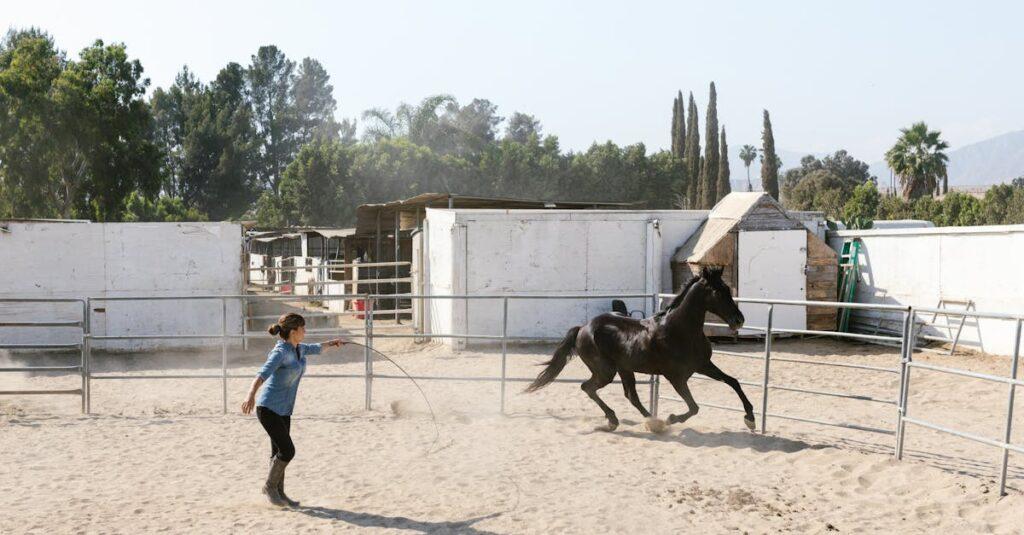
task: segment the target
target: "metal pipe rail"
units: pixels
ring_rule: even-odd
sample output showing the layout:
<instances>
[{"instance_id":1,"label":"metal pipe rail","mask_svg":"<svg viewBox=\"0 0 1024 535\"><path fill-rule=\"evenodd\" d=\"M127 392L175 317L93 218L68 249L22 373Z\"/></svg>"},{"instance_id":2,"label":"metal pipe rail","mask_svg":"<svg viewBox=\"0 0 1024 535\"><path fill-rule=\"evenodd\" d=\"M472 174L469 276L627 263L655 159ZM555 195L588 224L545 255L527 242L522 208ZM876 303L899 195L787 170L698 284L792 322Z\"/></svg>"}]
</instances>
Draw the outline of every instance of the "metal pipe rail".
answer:
<instances>
[{"instance_id":1,"label":"metal pipe rail","mask_svg":"<svg viewBox=\"0 0 1024 535\"><path fill-rule=\"evenodd\" d=\"M42 366L20 367L0 367L0 372L32 372L55 371L80 371L83 367L79 365L72 366Z\"/></svg>"},{"instance_id":2,"label":"metal pipe rail","mask_svg":"<svg viewBox=\"0 0 1024 535\"><path fill-rule=\"evenodd\" d=\"M337 263L329 262L324 264L323 266L331 268L360 268L383 267L400 267L411 266L412 263L407 261L402 261L398 262L379 262L357 263Z\"/></svg>"},{"instance_id":3,"label":"metal pipe rail","mask_svg":"<svg viewBox=\"0 0 1024 535\"><path fill-rule=\"evenodd\" d=\"M82 321L44 321L40 322L30 321L20 321L18 322L0 322L0 327L82 327Z\"/></svg>"},{"instance_id":4,"label":"metal pipe rail","mask_svg":"<svg viewBox=\"0 0 1024 535\"><path fill-rule=\"evenodd\" d=\"M1016 387L1024 382L1017 378L1020 358L1021 330L1024 317L1018 315L985 313L974 311L962 311L962 315L994 319L1011 320L1015 321L1014 348L1009 376L1003 377L954 368L912 362L911 355L912 349L904 356L899 415L897 431L897 442L896 459L902 459L904 447L906 422L912 424L1002 449L999 466L999 496L1005 495L1008 467L1008 455L1010 450L1024 454L1024 448L1011 443ZM909 416L908 407L910 372L914 368L1001 383L1008 385L1005 422L1002 441L997 441L975 434L957 430ZM914 339L911 328L910 339ZM933 311L925 308L926 313Z\"/></svg>"},{"instance_id":5,"label":"metal pipe rail","mask_svg":"<svg viewBox=\"0 0 1024 535\"><path fill-rule=\"evenodd\" d=\"M768 416L780 419L833 427L837 427L869 432L880 434L893 435L895 431L852 423L838 422L793 416L775 413L767 413ZM732 412L744 413L743 409L707 402L701 402L700 407L709 407ZM680 398L669 396L663 396L659 399L680 402L684 401ZM766 420L763 411L754 410L755 416L762 416L762 421Z\"/></svg>"},{"instance_id":6,"label":"metal pipe rail","mask_svg":"<svg viewBox=\"0 0 1024 535\"><path fill-rule=\"evenodd\" d=\"M941 310L948 314L1017 321L1017 335L1011 376L1004 377L914 362L912 358L915 323L911 320L917 312L929 313L933 310L893 305L739 298L735 301L768 305L768 319L765 327L755 326L745 328L764 333L764 348L761 355L719 350L715 354L764 361L764 368L761 382L741 381L745 386L761 388L761 431L765 433L767 417L800 422L895 435L897 459L902 457L906 422L1001 448L1003 454L1000 492L1004 493L1008 451L1024 452L1024 447L1010 443L1014 389L1024 382L1017 377L1022 316L971 311ZM509 304L512 300L591 299L650 299L656 311L660 294L493 294L455 295L369 294L332 294L323 296L225 295L111 297L94 299L104 301L220 300L223 316L221 333L169 335L140 334L136 335L92 336L89 329L90 298L85 301L85 315L80 325L83 329L83 343L63 346L83 349L82 366L60 367L39 367L36 371L82 370L83 389L47 392L81 394L87 406L90 396L89 379L219 379L223 381L224 412L227 410L227 380L249 378L250 374L227 373L228 341L266 335L246 333L229 333L227 329L227 302L238 299L243 303L263 301L323 301L335 299L364 299L367 310L351 312L365 316L363 334L348 333L341 329L316 329L312 335L337 333L366 340L364 355L365 369L364 374L310 374L306 377L325 378L363 378L366 384L366 409L372 408L372 383L374 379L403 380L405 375L373 373L373 339L450 339L496 341L501 343L501 371L498 377L414 376L418 379L444 381L484 381L500 383L501 408L505 409L506 383L528 382L534 379L507 376L507 346L509 341L550 341L558 338L517 336L508 332ZM908 416L907 409L911 372L914 368L1004 383L1008 388L1007 421L1002 442L948 428ZM220 374L120 375L92 374L88 363L91 340L172 339L218 339L222 340L222 365ZM373 326L376 313L387 313L375 309L376 301L397 299L472 300L500 300L502 305L500 334L444 333L423 333L415 334L375 332ZM771 350L774 336L782 334L808 334L877 341L898 342L901 348L901 364L898 369L875 366L788 358L772 357ZM899 374L898 399L894 401L871 396L778 385L770 382L770 365L772 361L835 367ZM772 327L773 310L776 305L881 310L899 312L903 317L903 330L900 337ZM897 429L891 430L848 422L830 421L769 412L768 393L773 390L841 398L897 406ZM656 377L650 381L652 414L657 415L658 400L682 401L677 398L658 394L659 382ZM703 402L705 406L740 412L739 408ZM323 316L344 315L344 313L314 313ZM577 382L577 379L561 378L560 383ZM71 328L74 322L42 322L47 323L65 323ZM246 317L246 323L259 317ZM713 380L698 375L698 380ZM17 344L22 349L29 345Z\"/></svg>"},{"instance_id":7,"label":"metal pipe rail","mask_svg":"<svg viewBox=\"0 0 1024 535\"><path fill-rule=\"evenodd\" d=\"M32 349L80 349L83 345L80 343L46 344L40 344L22 343L20 344L0 344L0 349L13 349L17 350Z\"/></svg>"},{"instance_id":8,"label":"metal pipe rail","mask_svg":"<svg viewBox=\"0 0 1024 535\"><path fill-rule=\"evenodd\" d=\"M0 304L8 303L23 304L74 304L80 306L81 320L10 321L0 322L0 328L62 328L71 327L80 329L81 342L75 343L51 344L30 343L26 344L0 343L0 349L10 349L19 350L34 349L79 350L79 364L72 366L44 366L6 367L0 368L1 373L24 373L66 371L77 371L81 378L81 387L76 389L33 390L1 390L0 395L78 395L81 399L81 411L87 413L88 363L88 300L80 298L31 298L5 297L0 299Z\"/></svg>"}]
</instances>

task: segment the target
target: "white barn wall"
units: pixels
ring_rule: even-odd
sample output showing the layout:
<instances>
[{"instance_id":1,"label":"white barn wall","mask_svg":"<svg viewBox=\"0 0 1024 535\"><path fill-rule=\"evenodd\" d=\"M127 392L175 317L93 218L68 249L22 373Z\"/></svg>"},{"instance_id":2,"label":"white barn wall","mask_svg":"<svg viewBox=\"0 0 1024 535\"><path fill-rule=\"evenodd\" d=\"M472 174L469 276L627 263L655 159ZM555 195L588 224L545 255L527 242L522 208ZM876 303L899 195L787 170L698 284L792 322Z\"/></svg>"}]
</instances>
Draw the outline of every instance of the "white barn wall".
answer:
<instances>
[{"instance_id":1,"label":"white barn wall","mask_svg":"<svg viewBox=\"0 0 1024 535\"><path fill-rule=\"evenodd\" d=\"M873 230L850 230L829 233L829 245L840 252L843 241L855 237L862 239L861 267L862 275L856 298L857 302L908 305L932 308L942 299L973 299L979 311L1024 314L1024 279L1015 271L1024 259L1024 225L1009 226L953 227ZM1007 355L1013 352L1014 323L1009 321L968 319L960 340L960 344L995 354ZM877 312L856 313L853 317L874 323L878 317ZM948 331L929 329L930 333L948 337ZM887 322L886 327L900 329L894 322Z\"/></svg>"},{"instance_id":2,"label":"white barn wall","mask_svg":"<svg viewBox=\"0 0 1024 535\"><path fill-rule=\"evenodd\" d=\"M0 269L4 274L0 296L54 298L240 294L242 287L242 233L240 225L232 223L81 223L11 222L6 224L7 232L0 233ZM222 327L222 306L220 301L171 301L111 302L95 301L93 305L92 332L96 335L162 334L220 334ZM0 317L8 320L16 318L28 320L78 319L81 315L80 307L0 303ZM10 343L60 343L77 341L76 329L34 328L0 328L0 339ZM92 345L99 349L119 349L126 350L190 345L181 341L138 340L134 341L97 341ZM228 332L241 332L241 308L239 302L228 302Z\"/></svg>"},{"instance_id":3,"label":"white barn wall","mask_svg":"<svg viewBox=\"0 0 1024 535\"><path fill-rule=\"evenodd\" d=\"M428 254L427 279L428 294L496 294L513 293L552 294L649 294L655 291L670 291L671 279L669 260L674 249L685 241L706 217L706 211L671 211L447 210L427 210ZM610 309L610 299L570 300L511 300L509 307L509 333L515 336L542 337L562 336L567 329ZM501 334L501 300L441 301L433 300L430 307L430 332L439 333ZM648 299L627 299L628 308L650 311L652 306Z\"/></svg>"},{"instance_id":4,"label":"white barn wall","mask_svg":"<svg viewBox=\"0 0 1024 535\"><path fill-rule=\"evenodd\" d=\"M425 222L425 248L423 272L425 278L424 291L425 295L454 295L454 266L457 259L455 255L461 255L463 250L456 247L457 241L455 234L455 213L447 210L428 209ZM444 300L428 300L424 308L424 323L426 332L439 333L453 333L453 317L454 301Z\"/></svg>"}]
</instances>

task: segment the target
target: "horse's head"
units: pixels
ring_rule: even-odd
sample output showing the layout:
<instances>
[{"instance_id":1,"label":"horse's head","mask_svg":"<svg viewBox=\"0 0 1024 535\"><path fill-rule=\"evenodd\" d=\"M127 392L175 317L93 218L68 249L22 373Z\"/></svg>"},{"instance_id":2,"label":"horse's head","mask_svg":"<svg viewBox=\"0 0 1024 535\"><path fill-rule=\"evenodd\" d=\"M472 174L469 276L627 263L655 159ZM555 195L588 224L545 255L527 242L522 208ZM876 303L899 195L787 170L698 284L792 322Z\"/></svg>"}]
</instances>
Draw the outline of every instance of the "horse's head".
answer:
<instances>
[{"instance_id":1,"label":"horse's head","mask_svg":"<svg viewBox=\"0 0 1024 535\"><path fill-rule=\"evenodd\" d=\"M700 283L705 287L704 298L705 309L718 316L726 322L732 330L737 330L743 326L745 319L739 308L733 299L731 290L722 279L722 268L714 268L702 267L700 274Z\"/></svg>"}]
</instances>

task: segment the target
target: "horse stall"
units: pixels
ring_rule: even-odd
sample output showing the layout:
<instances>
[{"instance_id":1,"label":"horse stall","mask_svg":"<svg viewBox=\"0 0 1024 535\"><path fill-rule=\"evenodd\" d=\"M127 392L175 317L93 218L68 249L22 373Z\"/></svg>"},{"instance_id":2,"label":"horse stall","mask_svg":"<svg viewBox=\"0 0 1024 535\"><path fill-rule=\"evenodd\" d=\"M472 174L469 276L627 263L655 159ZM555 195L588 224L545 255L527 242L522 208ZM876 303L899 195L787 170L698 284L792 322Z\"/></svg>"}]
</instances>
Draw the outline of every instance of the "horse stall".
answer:
<instances>
[{"instance_id":1,"label":"horse stall","mask_svg":"<svg viewBox=\"0 0 1024 535\"><path fill-rule=\"evenodd\" d=\"M718 267L723 269L723 278L737 297L790 300L835 301L837 297L838 255L820 236L813 219L804 217L805 222L791 215L773 198L763 193L732 193L715 206L699 229L673 254L671 264L673 292L677 292L704 267ZM828 307L812 308L776 305L772 324L777 328L831 331L836 329L837 310ZM767 306L744 302L740 307L749 326L765 326L767 321ZM727 335L725 328L709 327L709 334ZM740 334L754 334L754 331L742 330Z\"/></svg>"}]
</instances>

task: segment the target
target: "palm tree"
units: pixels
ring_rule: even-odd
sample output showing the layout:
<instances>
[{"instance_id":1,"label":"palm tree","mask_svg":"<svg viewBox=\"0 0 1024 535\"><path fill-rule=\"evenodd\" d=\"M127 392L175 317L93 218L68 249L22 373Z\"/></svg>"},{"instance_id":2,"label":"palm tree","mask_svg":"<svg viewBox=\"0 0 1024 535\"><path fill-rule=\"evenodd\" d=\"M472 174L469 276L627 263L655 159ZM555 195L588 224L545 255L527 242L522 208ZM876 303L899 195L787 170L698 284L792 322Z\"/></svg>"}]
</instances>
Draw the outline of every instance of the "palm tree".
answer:
<instances>
[{"instance_id":1,"label":"palm tree","mask_svg":"<svg viewBox=\"0 0 1024 535\"><path fill-rule=\"evenodd\" d=\"M753 146L748 144L743 146L740 151L739 156L745 164L747 175L748 186L747 190L748 192L752 191L752 185L749 173L750 165L757 156L757 149Z\"/></svg>"},{"instance_id":2,"label":"palm tree","mask_svg":"<svg viewBox=\"0 0 1024 535\"><path fill-rule=\"evenodd\" d=\"M950 146L940 138L941 131L930 131L924 122L918 122L907 128L901 129L901 135L897 142L885 155L887 163L899 179L902 196L907 200L912 200L922 196L948 192L947 156L943 151Z\"/></svg>"},{"instance_id":3,"label":"palm tree","mask_svg":"<svg viewBox=\"0 0 1024 535\"><path fill-rule=\"evenodd\" d=\"M399 118L384 108L372 108L363 112L362 117L367 124L364 133L364 138L369 141L375 142L385 139L392 139L403 135L403 125Z\"/></svg>"}]
</instances>

